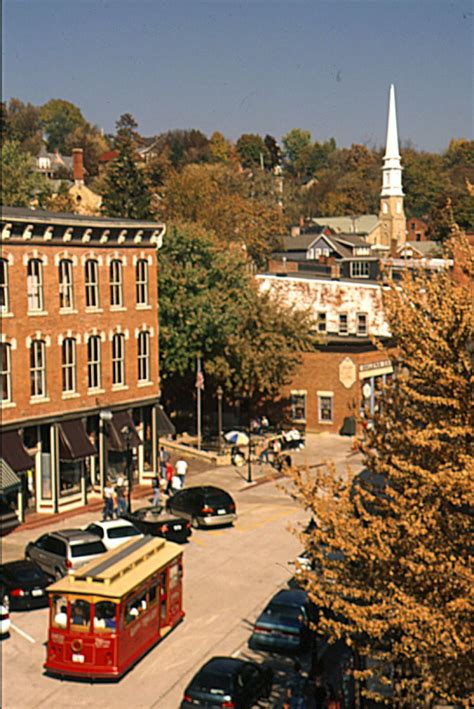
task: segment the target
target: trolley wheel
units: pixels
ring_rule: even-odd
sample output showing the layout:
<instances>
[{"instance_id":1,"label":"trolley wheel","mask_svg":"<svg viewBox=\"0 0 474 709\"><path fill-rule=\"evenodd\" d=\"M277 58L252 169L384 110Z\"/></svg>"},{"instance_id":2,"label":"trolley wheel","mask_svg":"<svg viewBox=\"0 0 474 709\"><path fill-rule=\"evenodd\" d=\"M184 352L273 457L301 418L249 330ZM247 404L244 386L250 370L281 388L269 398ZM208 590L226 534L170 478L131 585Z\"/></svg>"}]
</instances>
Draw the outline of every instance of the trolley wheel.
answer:
<instances>
[{"instance_id":1,"label":"trolley wheel","mask_svg":"<svg viewBox=\"0 0 474 709\"><path fill-rule=\"evenodd\" d=\"M193 517L191 520L191 525L193 528L194 529L199 529L200 526L198 521L196 517Z\"/></svg>"}]
</instances>

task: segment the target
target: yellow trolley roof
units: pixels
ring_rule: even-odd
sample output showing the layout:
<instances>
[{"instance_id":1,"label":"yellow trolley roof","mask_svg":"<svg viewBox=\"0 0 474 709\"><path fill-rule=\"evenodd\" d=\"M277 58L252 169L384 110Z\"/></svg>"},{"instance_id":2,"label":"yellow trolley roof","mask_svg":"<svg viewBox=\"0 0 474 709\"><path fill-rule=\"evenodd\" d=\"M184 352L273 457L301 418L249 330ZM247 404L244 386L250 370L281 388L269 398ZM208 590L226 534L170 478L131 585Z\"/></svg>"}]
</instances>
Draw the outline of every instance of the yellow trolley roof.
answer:
<instances>
[{"instance_id":1,"label":"yellow trolley roof","mask_svg":"<svg viewBox=\"0 0 474 709\"><path fill-rule=\"evenodd\" d=\"M136 540L131 540L88 563L48 587L48 593L71 594L89 594L111 598L121 598L134 588L182 554L182 550L178 545L160 538L147 536Z\"/></svg>"}]
</instances>

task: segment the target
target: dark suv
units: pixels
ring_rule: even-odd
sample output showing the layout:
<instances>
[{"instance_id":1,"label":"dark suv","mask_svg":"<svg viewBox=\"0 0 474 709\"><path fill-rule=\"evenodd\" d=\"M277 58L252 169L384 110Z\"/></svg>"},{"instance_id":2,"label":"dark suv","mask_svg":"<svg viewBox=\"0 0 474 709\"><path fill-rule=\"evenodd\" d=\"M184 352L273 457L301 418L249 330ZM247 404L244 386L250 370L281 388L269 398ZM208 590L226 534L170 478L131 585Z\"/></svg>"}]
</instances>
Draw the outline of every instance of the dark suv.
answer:
<instances>
[{"instance_id":1,"label":"dark suv","mask_svg":"<svg viewBox=\"0 0 474 709\"><path fill-rule=\"evenodd\" d=\"M92 559L107 551L103 542L95 535L79 529L69 529L45 534L35 541L28 544L25 550L25 558L34 561L49 575L57 579L76 569Z\"/></svg>"},{"instance_id":2,"label":"dark suv","mask_svg":"<svg viewBox=\"0 0 474 709\"><path fill-rule=\"evenodd\" d=\"M167 507L173 514L190 520L193 527L197 528L201 526L205 527L221 525L231 525L237 518L235 502L227 492L214 486L201 486L186 488L178 492L167 500Z\"/></svg>"}]
</instances>

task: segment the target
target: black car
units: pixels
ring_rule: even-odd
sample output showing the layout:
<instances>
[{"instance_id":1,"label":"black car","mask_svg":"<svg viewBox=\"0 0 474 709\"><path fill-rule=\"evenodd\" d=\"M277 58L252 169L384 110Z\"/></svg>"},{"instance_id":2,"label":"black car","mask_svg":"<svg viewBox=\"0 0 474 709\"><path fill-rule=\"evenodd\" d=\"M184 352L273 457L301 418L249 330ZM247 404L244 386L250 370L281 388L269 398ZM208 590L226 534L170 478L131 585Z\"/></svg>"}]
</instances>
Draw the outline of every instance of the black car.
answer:
<instances>
[{"instance_id":1,"label":"black car","mask_svg":"<svg viewBox=\"0 0 474 709\"><path fill-rule=\"evenodd\" d=\"M163 537L170 541L181 543L185 543L192 533L190 522L182 517L178 517L172 514L161 506L152 506L138 509L132 513L124 513L122 517L133 523L143 534Z\"/></svg>"},{"instance_id":2,"label":"black car","mask_svg":"<svg viewBox=\"0 0 474 709\"><path fill-rule=\"evenodd\" d=\"M265 650L278 653L289 654L302 652L310 648L311 632L308 621L315 619L316 615L315 611L311 605L305 592L299 589L280 590L272 599L257 619L251 636L248 643L250 648L256 650Z\"/></svg>"},{"instance_id":3,"label":"black car","mask_svg":"<svg viewBox=\"0 0 474 709\"><path fill-rule=\"evenodd\" d=\"M260 698L269 696L271 691L273 676L272 670L251 662L229 657L214 657L205 664L194 677L186 689L181 705L181 709L189 707L204 707L208 708L233 707L237 709L246 709L252 707Z\"/></svg>"},{"instance_id":4,"label":"black car","mask_svg":"<svg viewBox=\"0 0 474 709\"><path fill-rule=\"evenodd\" d=\"M175 514L190 520L193 527L197 528L201 526L206 527L224 525L231 525L237 519L235 502L227 492L214 486L187 487L173 495L167 502L167 508Z\"/></svg>"},{"instance_id":5,"label":"black car","mask_svg":"<svg viewBox=\"0 0 474 709\"><path fill-rule=\"evenodd\" d=\"M4 592L7 597L10 610L23 610L44 607L48 605L48 596L45 590L47 586L51 583L51 579L36 563L25 560L19 560L0 565L0 586L4 587Z\"/></svg>"}]
</instances>

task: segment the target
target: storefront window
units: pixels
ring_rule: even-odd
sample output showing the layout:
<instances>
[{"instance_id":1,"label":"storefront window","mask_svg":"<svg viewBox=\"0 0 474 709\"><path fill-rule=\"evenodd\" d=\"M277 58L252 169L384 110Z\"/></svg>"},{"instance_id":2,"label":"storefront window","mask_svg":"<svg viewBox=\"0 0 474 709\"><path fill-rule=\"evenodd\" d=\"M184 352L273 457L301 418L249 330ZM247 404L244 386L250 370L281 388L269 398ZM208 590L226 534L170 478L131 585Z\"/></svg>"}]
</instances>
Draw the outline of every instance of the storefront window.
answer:
<instances>
[{"instance_id":1,"label":"storefront window","mask_svg":"<svg viewBox=\"0 0 474 709\"><path fill-rule=\"evenodd\" d=\"M81 460L76 460L74 461L60 461L60 496L67 496L79 492L81 488L81 480L84 462Z\"/></svg>"}]
</instances>

